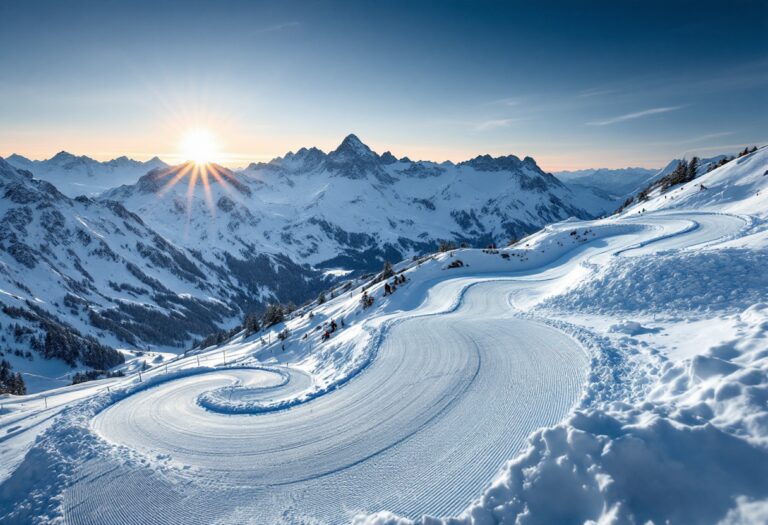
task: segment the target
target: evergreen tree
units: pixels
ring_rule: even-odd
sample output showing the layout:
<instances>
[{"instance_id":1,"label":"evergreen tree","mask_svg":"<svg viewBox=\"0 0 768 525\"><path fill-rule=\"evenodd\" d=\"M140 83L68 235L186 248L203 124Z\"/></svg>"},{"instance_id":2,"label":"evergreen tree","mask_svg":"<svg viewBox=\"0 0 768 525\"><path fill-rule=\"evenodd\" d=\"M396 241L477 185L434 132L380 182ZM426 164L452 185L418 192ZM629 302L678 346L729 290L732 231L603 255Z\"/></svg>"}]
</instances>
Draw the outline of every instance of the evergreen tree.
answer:
<instances>
[{"instance_id":1,"label":"evergreen tree","mask_svg":"<svg viewBox=\"0 0 768 525\"><path fill-rule=\"evenodd\" d=\"M12 365L6 360L2 360L0 363L0 394L25 395L26 393L26 386L21 373L12 374Z\"/></svg>"},{"instance_id":2,"label":"evergreen tree","mask_svg":"<svg viewBox=\"0 0 768 525\"><path fill-rule=\"evenodd\" d=\"M285 312L283 307L278 304L274 303L268 305L262 319L265 327L270 327L281 322L285 319Z\"/></svg>"},{"instance_id":3,"label":"evergreen tree","mask_svg":"<svg viewBox=\"0 0 768 525\"><path fill-rule=\"evenodd\" d=\"M260 331L261 327L257 316L253 313L249 313L245 316L244 323L244 327L246 332L246 336L251 335Z\"/></svg>"},{"instance_id":4,"label":"evergreen tree","mask_svg":"<svg viewBox=\"0 0 768 525\"><path fill-rule=\"evenodd\" d=\"M319 295L317 300L318 304L324 304L326 301L326 297L323 291Z\"/></svg>"},{"instance_id":5,"label":"evergreen tree","mask_svg":"<svg viewBox=\"0 0 768 525\"><path fill-rule=\"evenodd\" d=\"M689 162L687 168L687 181L690 181L696 178L699 165L699 158L694 155Z\"/></svg>"}]
</instances>

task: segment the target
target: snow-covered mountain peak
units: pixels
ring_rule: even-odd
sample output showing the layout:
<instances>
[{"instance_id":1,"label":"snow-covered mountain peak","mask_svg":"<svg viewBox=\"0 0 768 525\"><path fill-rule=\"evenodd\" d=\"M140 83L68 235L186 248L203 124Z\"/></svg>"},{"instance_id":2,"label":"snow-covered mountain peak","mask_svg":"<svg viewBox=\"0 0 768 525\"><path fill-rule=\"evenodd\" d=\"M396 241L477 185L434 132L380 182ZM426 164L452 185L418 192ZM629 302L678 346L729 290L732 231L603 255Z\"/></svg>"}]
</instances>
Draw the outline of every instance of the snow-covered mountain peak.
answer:
<instances>
[{"instance_id":1,"label":"snow-covered mountain peak","mask_svg":"<svg viewBox=\"0 0 768 525\"><path fill-rule=\"evenodd\" d=\"M78 158L78 157L73 154L66 151L62 150L48 160L54 162L61 164L62 163L69 162ZM88 157L83 157L86 158Z\"/></svg>"},{"instance_id":2,"label":"snow-covered mountain peak","mask_svg":"<svg viewBox=\"0 0 768 525\"><path fill-rule=\"evenodd\" d=\"M105 162L101 162L87 156L77 156L66 151L61 151L49 159L45 160L31 160L15 153L6 159L13 167L32 172L35 177L52 183L63 193L71 197L84 194L93 195L124 184L134 183L138 178L154 168L168 167L163 161L156 157L145 162L139 161L123 156Z\"/></svg>"},{"instance_id":3,"label":"snow-covered mountain peak","mask_svg":"<svg viewBox=\"0 0 768 525\"><path fill-rule=\"evenodd\" d=\"M28 163L32 162L31 160L26 157L23 156L15 153L13 153L5 159L6 161L12 165L14 165L17 163Z\"/></svg>"},{"instance_id":4,"label":"snow-covered mountain peak","mask_svg":"<svg viewBox=\"0 0 768 525\"><path fill-rule=\"evenodd\" d=\"M398 162L398 159L389 151L385 151L380 157L382 163L386 165L391 164Z\"/></svg>"},{"instance_id":5,"label":"snow-covered mountain peak","mask_svg":"<svg viewBox=\"0 0 768 525\"><path fill-rule=\"evenodd\" d=\"M351 157L356 158L377 159L380 157L366 145L354 134L349 134L335 150L328 155L335 159L347 158Z\"/></svg>"}]
</instances>

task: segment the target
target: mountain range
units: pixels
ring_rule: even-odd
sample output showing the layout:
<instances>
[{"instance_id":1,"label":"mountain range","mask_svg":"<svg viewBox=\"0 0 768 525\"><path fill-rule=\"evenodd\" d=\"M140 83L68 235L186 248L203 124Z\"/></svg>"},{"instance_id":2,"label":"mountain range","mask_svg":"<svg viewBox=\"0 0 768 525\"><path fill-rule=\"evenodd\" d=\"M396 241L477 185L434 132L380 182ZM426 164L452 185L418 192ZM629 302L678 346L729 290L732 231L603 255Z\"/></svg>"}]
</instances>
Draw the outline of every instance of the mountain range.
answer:
<instances>
[{"instance_id":1,"label":"mountain range","mask_svg":"<svg viewBox=\"0 0 768 525\"><path fill-rule=\"evenodd\" d=\"M301 304L336 283L341 276L379 270L385 261L397 261L433 251L443 242L482 247L521 238L550 223L574 217L584 219L611 213L619 204L616 196L584 185L566 184L541 169L531 157L481 155L461 163L418 161L373 151L354 135L349 135L330 153L308 147L236 172L214 164L169 166L156 158L143 163L122 157L106 163L62 153L46 161L31 161L15 154L0 163L0 213L5 227L0 235L0 331L8 352L36 349L41 356L63 364L52 373L63 373L69 367L107 368L123 357L113 348L180 351L207 334L236 325L247 312L261 312L269 302ZM71 197L73 190L91 189L90 196ZM104 187L122 180L129 183L99 192Z\"/></svg>"},{"instance_id":2,"label":"mountain range","mask_svg":"<svg viewBox=\"0 0 768 525\"><path fill-rule=\"evenodd\" d=\"M351 134L333 151L325 153L315 148L304 148L266 163L252 164L238 173L216 165L209 166L210 174L198 174L188 165L153 170L136 183L107 191L98 198L118 201L176 244L187 246L207 245L206 256L221 259L221 253L244 249L252 253L279 253L317 268L368 271L378 269L385 259L396 261L435 249L442 239L477 246L504 243L537 230L546 224L571 217L587 218L609 211L615 204L585 188L571 189L540 168L532 158L480 156L462 163L415 161L375 152ZM190 182L194 179L198 188L190 193ZM207 192L203 186L203 175L207 180Z\"/></svg>"},{"instance_id":3,"label":"mountain range","mask_svg":"<svg viewBox=\"0 0 768 525\"><path fill-rule=\"evenodd\" d=\"M65 151L61 151L51 158L46 160L32 160L17 154L12 154L5 160L14 167L34 173L35 177L45 180L55 185L59 191L68 196L73 197L80 195L94 195L116 186L135 182L137 178L143 175L152 169L160 167L167 167L166 163L156 157L144 162L135 160L122 156L105 162L101 162L86 156L76 156Z\"/></svg>"}]
</instances>

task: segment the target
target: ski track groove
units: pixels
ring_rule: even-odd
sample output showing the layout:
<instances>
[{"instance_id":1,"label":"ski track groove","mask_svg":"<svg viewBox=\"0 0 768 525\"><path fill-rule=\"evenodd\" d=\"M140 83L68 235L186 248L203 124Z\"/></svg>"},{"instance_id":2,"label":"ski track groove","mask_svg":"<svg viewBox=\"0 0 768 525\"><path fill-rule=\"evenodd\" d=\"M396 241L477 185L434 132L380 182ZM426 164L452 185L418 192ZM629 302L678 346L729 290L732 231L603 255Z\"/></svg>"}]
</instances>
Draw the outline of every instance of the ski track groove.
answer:
<instances>
[{"instance_id":1,"label":"ski track groove","mask_svg":"<svg viewBox=\"0 0 768 525\"><path fill-rule=\"evenodd\" d=\"M338 389L287 410L260 414L223 414L207 411L196 403L197 395L229 386L260 372L268 384L270 371L224 369L176 379L137 393L105 409L94 418L93 429L113 446L112 452L86 460L77 470L77 478L63 494L64 521L71 524L210 523L346 522L355 512L385 510L409 517L457 514L488 485L504 461L516 456L533 430L558 423L578 401L588 375L589 357L573 339L544 324L514 317L509 298L517 286L529 286L537 280L512 278L479 278L475 283L456 285L457 306L449 311L418 316L418 312L392 324L378 341L377 357L358 375ZM593 256L632 256L665 249L702 246L735 232L742 217L708 213L668 214L626 220L652 225L656 233L640 243L614 246Z\"/></svg>"},{"instance_id":2,"label":"ski track groove","mask_svg":"<svg viewBox=\"0 0 768 525\"><path fill-rule=\"evenodd\" d=\"M209 523L214 520L263 522L300 521L309 514L324 523L346 522L354 511L388 509L414 516L458 512L490 482L503 462L516 454L534 429L560 421L577 401L586 378L587 358L574 340L546 326L514 318L507 304L514 281L495 280L460 287L461 302L454 311L411 318L394 324L384 336L375 362L345 387L287 411L253 415L221 415L207 411L195 403L196 395L237 382L239 374L254 374L260 371L230 369L185 377L139 392L107 408L94 419L94 429L108 441L119 444L113 457L91 461L65 495L65 514L68 524L97 523L106 516L114 523ZM127 448L151 458L168 453L177 468L157 472L157 466L110 470ZM156 509L151 516L135 507L142 494L153 494L143 507ZM185 463L194 466L188 473L178 468Z\"/></svg>"}]
</instances>

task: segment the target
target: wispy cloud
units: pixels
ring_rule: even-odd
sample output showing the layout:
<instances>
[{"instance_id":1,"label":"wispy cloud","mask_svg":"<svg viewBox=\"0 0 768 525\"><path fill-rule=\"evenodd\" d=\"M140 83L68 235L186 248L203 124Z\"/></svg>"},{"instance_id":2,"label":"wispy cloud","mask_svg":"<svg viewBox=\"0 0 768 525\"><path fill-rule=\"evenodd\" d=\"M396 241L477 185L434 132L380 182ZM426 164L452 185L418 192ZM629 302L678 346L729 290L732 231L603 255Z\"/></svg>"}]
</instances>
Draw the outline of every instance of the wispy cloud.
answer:
<instances>
[{"instance_id":1,"label":"wispy cloud","mask_svg":"<svg viewBox=\"0 0 768 525\"><path fill-rule=\"evenodd\" d=\"M476 131L486 131L494 129L508 127L512 124L520 119L507 118L509 119L497 119L487 120L479 123L475 125Z\"/></svg>"},{"instance_id":2,"label":"wispy cloud","mask_svg":"<svg viewBox=\"0 0 768 525\"><path fill-rule=\"evenodd\" d=\"M719 138L732 135L736 132L733 131L722 132L714 133L703 135L680 141L680 143L685 144L707 141L712 139Z\"/></svg>"},{"instance_id":3,"label":"wispy cloud","mask_svg":"<svg viewBox=\"0 0 768 525\"><path fill-rule=\"evenodd\" d=\"M613 89L594 88L588 89L581 92L576 96L583 98L599 96L611 94L617 92Z\"/></svg>"},{"instance_id":4,"label":"wispy cloud","mask_svg":"<svg viewBox=\"0 0 768 525\"><path fill-rule=\"evenodd\" d=\"M588 122L585 124L595 126L603 126L640 118L647 116L669 112L681 109L685 106L669 106L663 107L653 108L637 112L622 115L604 120Z\"/></svg>"}]
</instances>

